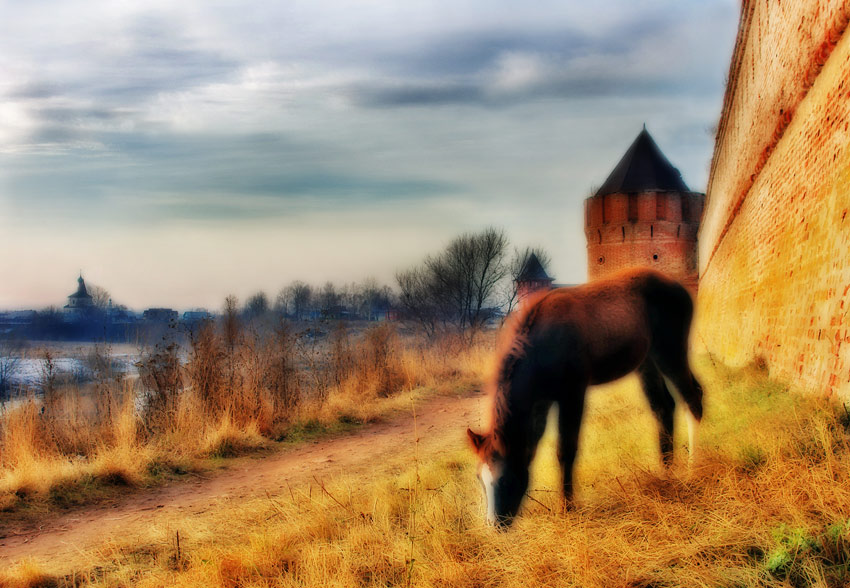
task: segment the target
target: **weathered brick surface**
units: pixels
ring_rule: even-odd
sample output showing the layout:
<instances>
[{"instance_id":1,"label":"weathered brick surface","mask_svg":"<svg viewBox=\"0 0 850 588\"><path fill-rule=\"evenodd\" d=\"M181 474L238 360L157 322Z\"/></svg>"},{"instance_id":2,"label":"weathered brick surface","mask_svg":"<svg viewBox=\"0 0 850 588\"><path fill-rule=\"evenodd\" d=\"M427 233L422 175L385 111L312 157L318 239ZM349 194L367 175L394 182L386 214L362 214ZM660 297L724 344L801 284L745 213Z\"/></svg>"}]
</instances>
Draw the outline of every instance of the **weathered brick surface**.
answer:
<instances>
[{"instance_id":1,"label":"weathered brick surface","mask_svg":"<svg viewBox=\"0 0 850 588\"><path fill-rule=\"evenodd\" d=\"M848 2L803 1L779 3L764 1L745 5L752 21L742 23L745 47L741 58L741 38L736 53L742 64L737 68L734 96L727 99L713 162L704 222L700 232L700 288L697 307L697 345L702 345L725 362L738 365L758 359L766 361L772 375L793 381L805 389L850 395L850 139L850 34L838 32L837 23L847 23ZM807 60L814 48L821 47L828 30L829 52Z\"/></svg>"},{"instance_id":2,"label":"weathered brick surface","mask_svg":"<svg viewBox=\"0 0 850 588\"><path fill-rule=\"evenodd\" d=\"M700 253L701 272L705 268L756 177L769 158L773 149L836 43L840 39L850 17L850 3L846 0L744 0L737 44L734 52L707 192L706 214L700 232Z\"/></svg>"},{"instance_id":3,"label":"weathered brick surface","mask_svg":"<svg viewBox=\"0 0 850 588\"><path fill-rule=\"evenodd\" d=\"M588 252L588 276L591 280L609 275L627 267L640 266L653 267L683 281L695 294L697 285L696 235L703 204L703 195L698 193L646 192L633 194L612 194L590 197L585 202L585 228Z\"/></svg>"}]
</instances>

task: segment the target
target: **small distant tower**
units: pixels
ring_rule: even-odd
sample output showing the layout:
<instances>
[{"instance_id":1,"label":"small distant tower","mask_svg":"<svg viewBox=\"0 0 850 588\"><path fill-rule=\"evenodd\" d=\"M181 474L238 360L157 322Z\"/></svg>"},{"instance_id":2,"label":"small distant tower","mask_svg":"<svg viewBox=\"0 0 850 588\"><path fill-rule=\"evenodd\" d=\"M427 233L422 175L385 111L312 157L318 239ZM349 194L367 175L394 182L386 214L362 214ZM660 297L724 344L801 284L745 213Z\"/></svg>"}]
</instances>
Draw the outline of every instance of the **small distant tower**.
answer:
<instances>
[{"instance_id":1,"label":"small distant tower","mask_svg":"<svg viewBox=\"0 0 850 588\"><path fill-rule=\"evenodd\" d=\"M552 288L553 279L545 271L536 254L532 252L524 264L516 280L517 284L517 303L521 304L526 297L534 292L541 290L548 290Z\"/></svg>"},{"instance_id":2,"label":"small distant tower","mask_svg":"<svg viewBox=\"0 0 850 588\"><path fill-rule=\"evenodd\" d=\"M593 195L585 200L585 227L588 255L588 278L592 280L608 275L626 267L641 266L653 267L679 280L695 295L698 284L697 248L697 232L704 205L704 194L690 191L678 171L663 154L644 126L640 133L603 184Z\"/></svg>"},{"instance_id":3,"label":"small distant tower","mask_svg":"<svg viewBox=\"0 0 850 588\"><path fill-rule=\"evenodd\" d=\"M78 286L76 292L68 296L68 303L64 308L65 311L74 314L78 313L81 314L86 312L93 308L94 305L92 296L88 292L82 275L80 274L78 281Z\"/></svg>"}]
</instances>

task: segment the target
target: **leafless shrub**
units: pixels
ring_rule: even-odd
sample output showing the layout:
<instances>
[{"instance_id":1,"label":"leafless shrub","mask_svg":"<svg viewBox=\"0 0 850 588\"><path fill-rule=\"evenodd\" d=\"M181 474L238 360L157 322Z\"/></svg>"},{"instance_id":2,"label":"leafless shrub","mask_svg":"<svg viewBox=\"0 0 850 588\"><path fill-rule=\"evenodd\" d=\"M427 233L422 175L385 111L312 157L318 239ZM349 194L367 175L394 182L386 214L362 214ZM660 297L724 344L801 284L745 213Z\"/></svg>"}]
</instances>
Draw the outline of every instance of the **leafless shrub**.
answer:
<instances>
[{"instance_id":1,"label":"leafless shrub","mask_svg":"<svg viewBox=\"0 0 850 588\"><path fill-rule=\"evenodd\" d=\"M266 402L265 376L267 371L267 365L270 359L266 349L265 336L256 326L252 326L243 333L238 350L238 362L240 373L239 381L241 386L230 391L231 403L231 416L236 423L243 424L253 421L263 422L264 426L272 419L268 414L269 408Z\"/></svg>"},{"instance_id":2,"label":"leafless shrub","mask_svg":"<svg viewBox=\"0 0 850 588\"><path fill-rule=\"evenodd\" d=\"M226 297L222 322L222 331L224 350L226 357L226 384L231 394L242 384L239 380L240 372L238 364L237 349L240 342L241 332L241 326L239 318L238 304L238 300L235 296L231 295Z\"/></svg>"},{"instance_id":3,"label":"leafless shrub","mask_svg":"<svg viewBox=\"0 0 850 588\"><path fill-rule=\"evenodd\" d=\"M57 384L58 372L54 355L48 348L43 348L40 353L41 363L40 372L40 381L39 386L43 395L43 405L47 411L56 404L57 397Z\"/></svg>"},{"instance_id":4,"label":"leafless shrub","mask_svg":"<svg viewBox=\"0 0 850 588\"><path fill-rule=\"evenodd\" d=\"M404 384L404 375L400 361L400 344L397 334L392 326L383 323L366 331L358 347L358 354L355 360L356 368L351 377L355 378L358 388L363 392L368 391L379 397L388 397L401 389Z\"/></svg>"},{"instance_id":5,"label":"leafless shrub","mask_svg":"<svg viewBox=\"0 0 850 588\"><path fill-rule=\"evenodd\" d=\"M110 422L120 400L118 396L119 387L124 375L120 365L113 358L110 345L106 343L97 343L83 359L83 363L90 374L94 385L93 392L96 418L98 422Z\"/></svg>"},{"instance_id":6,"label":"leafless shrub","mask_svg":"<svg viewBox=\"0 0 850 588\"><path fill-rule=\"evenodd\" d=\"M143 355L140 361L136 364L144 391L145 402L143 416L143 422L150 431L159 430L170 427L173 423L176 414L179 395L183 387L183 379L181 369L179 353L179 347L174 341L156 345L153 350Z\"/></svg>"},{"instance_id":7,"label":"leafless shrub","mask_svg":"<svg viewBox=\"0 0 850 588\"><path fill-rule=\"evenodd\" d=\"M290 323L282 319L275 328L266 348L269 355L265 380L266 386L273 398L276 418L286 419L294 408L300 403L302 391L296 356L296 336Z\"/></svg>"},{"instance_id":8,"label":"leafless shrub","mask_svg":"<svg viewBox=\"0 0 850 588\"><path fill-rule=\"evenodd\" d=\"M399 343L395 330L389 325L384 324L369 330L366 336L366 358L377 377L375 391L378 396L385 397L392 395L402 387L404 379L400 364L398 351Z\"/></svg>"},{"instance_id":9,"label":"leafless shrub","mask_svg":"<svg viewBox=\"0 0 850 588\"><path fill-rule=\"evenodd\" d=\"M190 355L186 366L186 370L189 382L195 395L203 407L207 415L220 414L227 406L224 393L226 378L226 368L227 356L222 339L216 331L214 323L206 320L190 337Z\"/></svg>"},{"instance_id":10,"label":"leafless shrub","mask_svg":"<svg viewBox=\"0 0 850 588\"><path fill-rule=\"evenodd\" d=\"M338 321L334 326L330 334L330 361L331 377L334 385L339 386L350 376L355 367L355 361L348 329L344 322Z\"/></svg>"},{"instance_id":11,"label":"leafless shrub","mask_svg":"<svg viewBox=\"0 0 850 588\"><path fill-rule=\"evenodd\" d=\"M0 339L0 399L11 396L13 379L18 373L22 356L25 346L23 342L13 339Z\"/></svg>"},{"instance_id":12,"label":"leafless shrub","mask_svg":"<svg viewBox=\"0 0 850 588\"><path fill-rule=\"evenodd\" d=\"M309 328L298 333L295 348L299 362L303 367L308 379L311 396L319 405L324 403L329 394L332 381L329 365L329 352L325 343L325 333L316 328Z\"/></svg>"}]
</instances>

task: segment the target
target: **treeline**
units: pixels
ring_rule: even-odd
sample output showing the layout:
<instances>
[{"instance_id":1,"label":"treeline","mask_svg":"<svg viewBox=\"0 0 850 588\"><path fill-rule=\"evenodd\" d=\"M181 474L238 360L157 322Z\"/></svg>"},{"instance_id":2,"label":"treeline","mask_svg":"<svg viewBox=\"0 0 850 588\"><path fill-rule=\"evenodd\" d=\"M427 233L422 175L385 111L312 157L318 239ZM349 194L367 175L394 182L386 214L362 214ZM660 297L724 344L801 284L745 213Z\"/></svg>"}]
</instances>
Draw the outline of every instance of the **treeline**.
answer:
<instances>
[{"instance_id":1,"label":"treeline","mask_svg":"<svg viewBox=\"0 0 850 588\"><path fill-rule=\"evenodd\" d=\"M397 298L389 286L379 284L374 278L368 278L361 282L338 286L331 282L327 282L320 288L301 281L295 281L281 289L272 301L265 292L258 292L247 298L241 312L243 317L252 318L264 316L272 313L296 320L321 319L383 320L387 313L397 305Z\"/></svg>"}]
</instances>

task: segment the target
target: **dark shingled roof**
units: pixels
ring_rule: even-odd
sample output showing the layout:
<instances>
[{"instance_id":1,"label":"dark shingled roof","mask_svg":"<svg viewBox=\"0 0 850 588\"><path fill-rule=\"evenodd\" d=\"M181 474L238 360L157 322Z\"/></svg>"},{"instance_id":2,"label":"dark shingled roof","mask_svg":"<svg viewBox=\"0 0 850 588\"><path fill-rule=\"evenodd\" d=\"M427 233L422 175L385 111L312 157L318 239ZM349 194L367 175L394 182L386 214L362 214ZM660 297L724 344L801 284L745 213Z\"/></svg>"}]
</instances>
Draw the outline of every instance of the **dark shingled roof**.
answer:
<instances>
[{"instance_id":1,"label":"dark shingled roof","mask_svg":"<svg viewBox=\"0 0 850 588\"><path fill-rule=\"evenodd\" d=\"M595 195L603 195L617 193L660 191L691 192L683 180L679 171L667 159L645 128L640 133Z\"/></svg>"},{"instance_id":2,"label":"dark shingled roof","mask_svg":"<svg viewBox=\"0 0 850 588\"><path fill-rule=\"evenodd\" d=\"M77 291L69 296L69 298L87 298L89 299L93 297L88 293L84 280L81 275L78 279L78 287Z\"/></svg>"},{"instance_id":3,"label":"dark shingled roof","mask_svg":"<svg viewBox=\"0 0 850 588\"><path fill-rule=\"evenodd\" d=\"M542 281L544 280L553 281L546 273L536 254L532 252L523 266L517 278L517 282L532 281Z\"/></svg>"}]
</instances>

